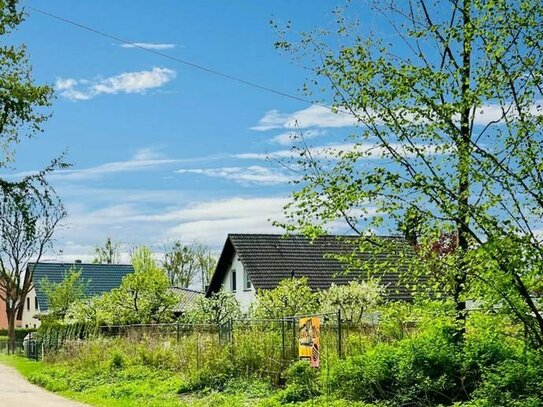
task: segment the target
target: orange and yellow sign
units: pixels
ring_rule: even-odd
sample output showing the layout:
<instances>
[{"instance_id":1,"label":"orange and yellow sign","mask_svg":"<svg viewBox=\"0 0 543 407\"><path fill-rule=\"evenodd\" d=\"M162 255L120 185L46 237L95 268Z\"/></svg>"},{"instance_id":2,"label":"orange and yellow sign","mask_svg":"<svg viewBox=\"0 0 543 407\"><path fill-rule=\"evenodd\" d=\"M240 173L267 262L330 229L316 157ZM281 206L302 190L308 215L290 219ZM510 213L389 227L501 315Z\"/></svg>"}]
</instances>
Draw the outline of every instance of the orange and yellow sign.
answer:
<instances>
[{"instance_id":1,"label":"orange and yellow sign","mask_svg":"<svg viewBox=\"0 0 543 407\"><path fill-rule=\"evenodd\" d=\"M306 317L304 318L300 318L299 323L299 358L302 360L309 360L312 367L319 367L320 361L320 319L317 317Z\"/></svg>"}]
</instances>

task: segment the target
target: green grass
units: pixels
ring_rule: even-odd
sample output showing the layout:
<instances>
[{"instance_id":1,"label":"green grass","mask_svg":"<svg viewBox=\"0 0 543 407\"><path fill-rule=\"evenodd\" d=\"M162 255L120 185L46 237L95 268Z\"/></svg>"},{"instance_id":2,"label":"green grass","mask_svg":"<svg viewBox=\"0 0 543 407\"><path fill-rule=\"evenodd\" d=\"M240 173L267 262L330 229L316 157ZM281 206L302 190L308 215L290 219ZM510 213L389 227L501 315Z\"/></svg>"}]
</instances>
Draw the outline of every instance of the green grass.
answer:
<instances>
[{"instance_id":1,"label":"green grass","mask_svg":"<svg viewBox=\"0 0 543 407\"><path fill-rule=\"evenodd\" d=\"M255 405L256 400L244 394L220 393L210 391L206 394L195 394L179 395L178 390L181 385L181 378L173 374L140 366L133 366L104 372L100 369L91 369L83 371L77 371L69 366L32 361L22 357L14 356L0 355L0 363L13 367L23 376L33 383L67 398L94 406L107 407L176 407L193 406L197 407L212 406L223 406L242 407Z\"/></svg>"}]
</instances>

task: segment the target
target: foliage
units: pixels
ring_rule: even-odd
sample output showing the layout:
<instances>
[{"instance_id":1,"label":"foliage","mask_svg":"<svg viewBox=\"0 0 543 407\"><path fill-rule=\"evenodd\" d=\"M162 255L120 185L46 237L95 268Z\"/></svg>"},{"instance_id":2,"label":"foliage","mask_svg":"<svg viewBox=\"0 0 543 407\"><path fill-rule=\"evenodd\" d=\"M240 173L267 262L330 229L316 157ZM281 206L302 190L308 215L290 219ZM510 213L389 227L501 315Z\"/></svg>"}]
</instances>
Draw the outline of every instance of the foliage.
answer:
<instances>
[{"instance_id":1,"label":"foliage","mask_svg":"<svg viewBox=\"0 0 543 407\"><path fill-rule=\"evenodd\" d=\"M195 306L191 308L183 318L184 322L204 324L214 324L218 325L234 319L240 318L242 314L241 313L240 305L233 293L222 291L213 293L208 297L199 296L196 301Z\"/></svg>"},{"instance_id":2,"label":"foliage","mask_svg":"<svg viewBox=\"0 0 543 407\"><path fill-rule=\"evenodd\" d=\"M321 309L325 312L333 312L341 309L342 320L357 324L361 322L364 316L370 312L375 311L377 306L383 302L383 296L384 288L375 280L371 279L366 281L352 281L347 285L335 285L334 282L329 289L321 292Z\"/></svg>"},{"instance_id":3,"label":"foliage","mask_svg":"<svg viewBox=\"0 0 543 407\"><path fill-rule=\"evenodd\" d=\"M71 306L79 300L84 298L88 282L81 281L81 276L82 270L74 266L66 271L62 281L58 283L52 283L46 277L40 281L41 290L45 293L47 298L48 310L47 318L54 320L63 320Z\"/></svg>"},{"instance_id":4,"label":"foliage","mask_svg":"<svg viewBox=\"0 0 543 407\"><path fill-rule=\"evenodd\" d=\"M47 351L44 368L31 373L31 380L53 391L65 392L71 389L82 394L100 396L101 405L112 399L126 400L127 405L135 405L137 397L145 397L150 402L178 399L191 403L198 399L236 405L278 406L287 403L302 406L318 405L399 407L407 405L418 406L539 406L543 395L540 384L543 379L543 356L510 334L519 327L506 317L478 312L469 316L465 341L460 344L454 339L455 327L450 308L436 304L411 305L405 318L417 320L417 328L401 339L385 338L380 335L370 338L358 332L365 346L345 349L348 353L344 359L324 357L332 343L322 334L323 355L320 369L314 369L305 360L280 367L273 363L277 355L272 351L281 344L281 336L274 337L275 342L262 341L262 337L276 333L274 325L264 324L258 329L239 329L234 332L234 342L220 344L218 338L219 330L195 325L190 331L181 331L177 341L175 332L132 328L123 331L123 337L113 338L95 336L84 342L77 339L87 327L62 327L63 345L57 352ZM282 372L286 383L274 379L277 371ZM50 330L49 336L55 337L54 330Z\"/></svg>"},{"instance_id":5,"label":"foliage","mask_svg":"<svg viewBox=\"0 0 543 407\"><path fill-rule=\"evenodd\" d=\"M17 342L22 342L24 339L29 333L36 332L36 329L28 328L17 328L15 331L14 340ZM0 329L0 337L7 337L8 333L8 329Z\"/></svg>"},{"instance_id":6,"label":"foliage","mask_svg":"<svg viewBox=\"0 0 543 407\"><path fill-rule=\"evenodd\" d=\"M267 290L258 290L256 297L256 301L252 304L251 313L255 318L261 318L278 319L298 315L310 314L316 312L319 308L319 300L318 295L309 288L307 278L303 277L282 280L275 289Z\"/></svg>"},{"instance_id":7,"label":"foliage","mask_svg":"<svg viewBox=\"0 0 543 407\"><path fill-rule=\"evenodd\" d=\"M299 361L292 364L284 373L287 383L286 388L277 394L276 397L282 404L285 404L313 399L320 395L320 385L318 377L318 370L310 366L310 364L306 361Z\"/></svg>"},{"instance_id":8,"label":"foliage","mask_svg":"<svg viewBox=\"0 0 543 407\"><path fill-rule=\"evenodd\" d=\"M208 284L209 279L214 270L215 260L206 246L197 244L186 245L177 240L167 248L162 265L170 281L170 284L175 287L187 288L193 283L196 277L200 278L203 287Z\"/></svg>"},{"instance_id":9,"label":"foliage","mask_svg":"<svg viewBox=\"0 0 543 407\"><path fill-rule=\"evenodd\" d=\"M321 233L332 222L342 219L361 237L372 231L393 231L399 223L406 235L425 255L443 235L454 237L455 248L445 256L436 256L446 264L432 272L422 267L413 267L412 272L438 276L430 290L448 292L454 301L461 335L465 325L465 302L468 291L480 277L500 295L487 298L509 309L526 327L527 331L539 345L543 345L543 318L531 294L540 271L534 264L541 264L543 249L537 230L543 209L543 139L541 135L543 120L541 103L543 84L543 34L539 28L543 23L543 4L538 0L523 0L518 2L465 0L461 2L411 0L404 2L375 2L373 11L381 16L382 32L395 32L395 42L381 37L347 18L348 12L359 5L354 2L335 12L337 25L333 31L316 30L292 41L287 30L276 46L301 58L314 73L306 90L322 89L324 98L332 101L332 110L356 123L355 133L346 145L324 151L309 147L302 138L296 165L304 172L292 201L286 208L290 219L286 227L310 234ZM486 263L492 265L487 274L477 274ZM483 256L466 256L476 246ZM504 257L505 241L514 248Z\"/></svg>"},{"instance_id":10,"label":"foliage","mask_svg":"<svg viewBox=\"0 0 543 407\"><path fill-rule=\"evenodd\" d=\"M169 281L165 274L157 265L150 250L144 246L135 250L132 260L134 272L123 277L121 286L103 295L99 302L101 306L105 308L106 322L114 324L140 324L166 322L172 319L172 311L177 302L177 298L169 289Z\"/></svg>"},{"instance_id":11,"label":"foliage","mask_svg":"<svg viewBox=\"0 0 543 407\"><path fill-rule=\"evenodd\" d=\"M103 246L95 248L95 256L93 259L93 263L104 264L112 264L119 263L120 255L120 243L112 241L111 237L107 237L105 242Z\"/></svg>"},{"instance_id":12,"label":"foliage","mask_svg":"<svg viewBox=\"0 0 543 407\"><path fill-rule=\"evenodd\" d=\"M50 243L54 229L66 214L54 190L48 183L46 176L56 169L66 167L62 156L52 161L44 170L12 182L0 178L0 300L6 302L10 339L13 341L16 315L22 311L25 299L32 288L33 267L28 267L30 262L37 262ZM0 46L0 169L12 164L14 160L14 145L26 136L31 137L41 132L43 124L49 115L44 109L49 107L53 92L53 87L36 84L32 77L32 71L25 46L9 45L9 41L3 40ZM11 34L24 19L24 13L20 10L18 0L0 1L0 35L5 36Z\"/></svg>"}]
</instances>

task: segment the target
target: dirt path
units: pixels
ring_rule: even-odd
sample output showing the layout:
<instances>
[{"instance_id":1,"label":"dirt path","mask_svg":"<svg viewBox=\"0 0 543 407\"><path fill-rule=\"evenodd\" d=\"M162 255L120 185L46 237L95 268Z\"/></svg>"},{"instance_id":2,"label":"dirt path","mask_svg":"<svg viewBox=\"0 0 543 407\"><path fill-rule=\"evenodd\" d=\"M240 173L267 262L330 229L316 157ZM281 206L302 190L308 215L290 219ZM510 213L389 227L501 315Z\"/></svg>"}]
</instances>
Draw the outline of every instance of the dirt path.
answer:
<instances>
[{"instance_id":1,"label":"dirt path","mask_svg":"<svg viewBox=\"0 0 543 407\"><path fill-rule=\"evenodd\" d=\"M27 407L85 407L85 405L67 400L30 383L16 372L13 368L0 364L0 406Z\"/></svg>"}]
</instances>

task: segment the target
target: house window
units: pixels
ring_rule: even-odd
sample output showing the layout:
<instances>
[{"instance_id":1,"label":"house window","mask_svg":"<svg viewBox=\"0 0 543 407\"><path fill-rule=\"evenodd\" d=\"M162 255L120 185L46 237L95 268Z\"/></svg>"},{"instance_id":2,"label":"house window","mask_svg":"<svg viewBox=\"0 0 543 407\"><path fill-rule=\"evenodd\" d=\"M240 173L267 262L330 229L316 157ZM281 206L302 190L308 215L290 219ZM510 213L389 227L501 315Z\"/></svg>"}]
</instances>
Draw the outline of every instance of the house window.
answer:
<instances>
[{"instance_id":1,"label":"house window","mask_svg":"<svg viewBox=\"0 0 543 407\"><path fill-rule=\"evenodd\" d=\"M237 283L236 278L236 271L237 270L233 269L231 271L231 291L235 292L237 287L236 284Z\"/></svg>"},{"instance_id":2,"label":"house window","mask_svg":"<svg viewBox=\"0 0 543 407\"><path fill-rule=\"evenodd\" d=\"M245 290L249 290L252 288L252 284L251 283L250 278L246 270L244 270L244 288Z\"/></svg>"},{"instance_id":3,"label":"house window","mask_svg":"<svg viewBox=\"0 0 543 407\"><path fill-rule=\"evenodd\" d=\"M35 299L35 310L38 310L39 306L38 303L38 300L36 296Z\"/></svg>"},{"instance_id":4,"label":"house window","mask_svg":"<svg viewBox=\"0 0 543 407\"><path fill-rule=\"evenodd\" d=\"M27 310L30 310L30 299L28 296L26 300L27 300Z\"/></svg>"}]
</instances>

